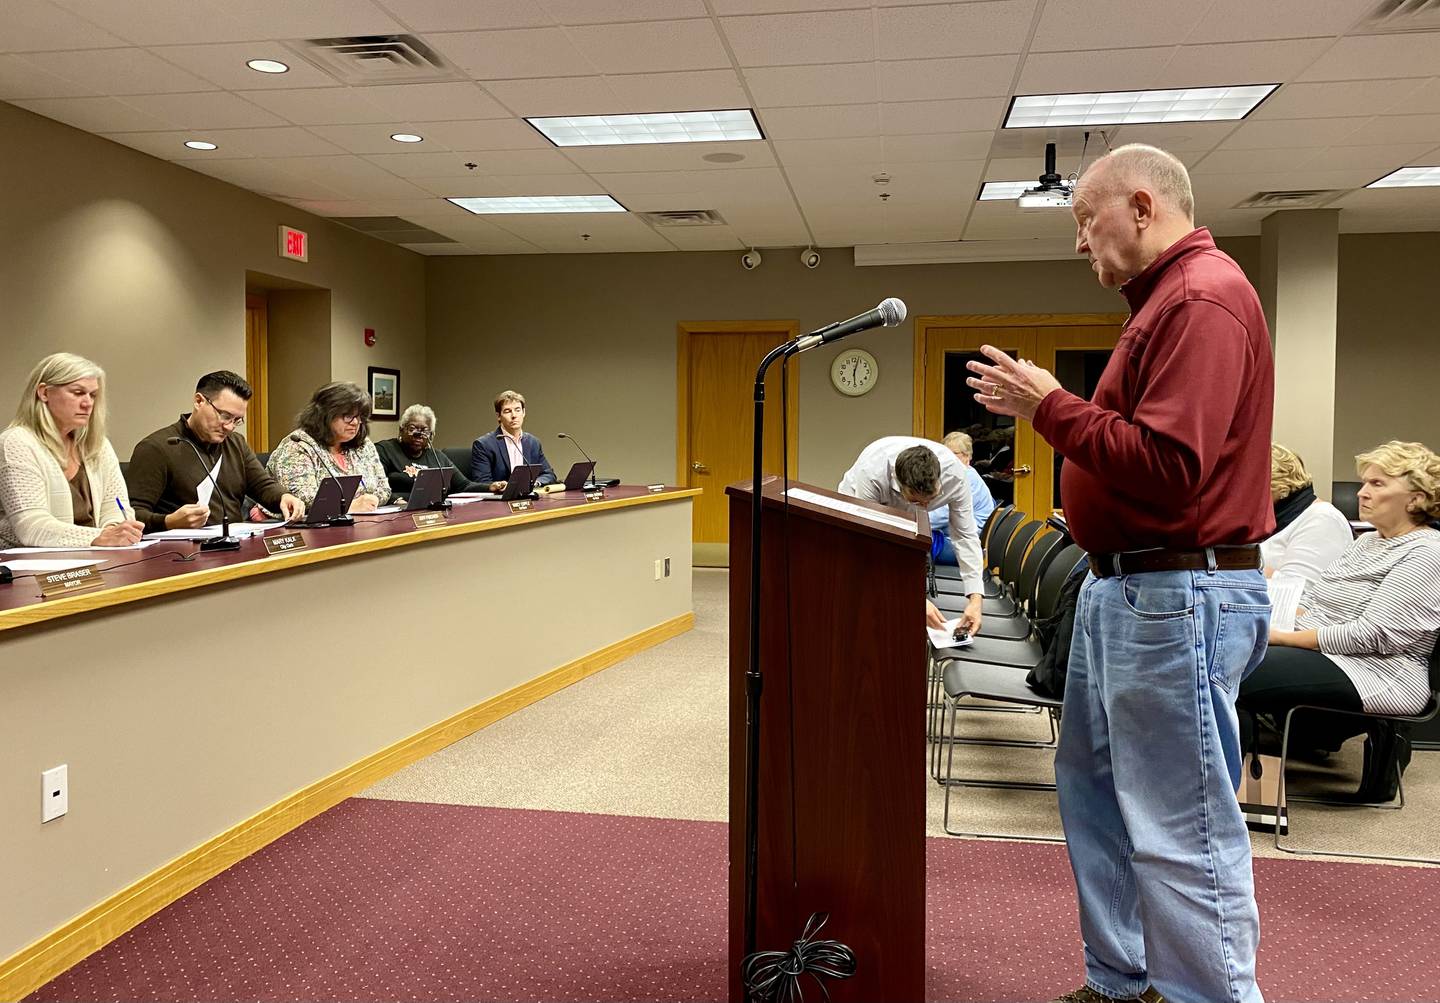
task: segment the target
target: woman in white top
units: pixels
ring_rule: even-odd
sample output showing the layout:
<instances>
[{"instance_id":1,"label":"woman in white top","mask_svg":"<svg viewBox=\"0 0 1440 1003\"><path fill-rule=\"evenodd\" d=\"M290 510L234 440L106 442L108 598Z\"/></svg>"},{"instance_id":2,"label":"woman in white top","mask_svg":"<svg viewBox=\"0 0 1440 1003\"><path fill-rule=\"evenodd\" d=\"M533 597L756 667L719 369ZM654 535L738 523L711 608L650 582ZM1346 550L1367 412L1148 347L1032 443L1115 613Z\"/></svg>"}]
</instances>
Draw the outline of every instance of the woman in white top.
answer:
<instances>
[{"instance_id":1,"label":"woman in white top","mask_svg":"<svg viewBox=\"0 0 1440 1003\"><path fill-rule=\"evenodd\" d=\"M126 546L139 542L144 525L130 518L128 495L115 452L105 436L104 372L93 362L69 353L57 353L42 360L31 373L14 420L0 435L0 547L57 547Z\"/></svg>"},{"instance_id":2,"label":"woman in white top","mask_svg":"<svg viewBox=\"0 0 1440 1003\"><path fill-rule=\"evenodd\" d=\"M1271 630L1266 658L1241 685L1236 705L1243 716L1271 712L1281 723L1288 709L1302 704L1383 714L1416 715L1425 709L1431 694L1428 664L1440 635L1440 533L1427 524L1440 516L1440 457L1420 443L1392 441L1355 458L1363 486L1358 495L1361 516L1376 528L1353 542L1303 593L1294 631ZM1394 763L1407 760L1408 744L1393 730L1378 732L1393 745L1366 758L1388 768L1388 775L1365 778L1369 795L1381 800L1392 796L1398 775ZM1251 739L1254 731L1242 728L1242 741Z\"/></svg>"},{"instance_id":3,"label":"woman in white top","mask_svg":"<svg viewBox=\"0 0 1440 1003\"><path fill-rule=\"evenodd\" d=\"M1346 517L1331 504L1316 497L1312 481L1299 456L1286 447L1277 443L1271 448L1271 492L1277 526L1276 532L1261 544L1266 577L1282 576L1302 579L1308 584L1318 583L1324 568L1337 558L1353 542L1353 533Z\"/></svg>"}]
</instances>

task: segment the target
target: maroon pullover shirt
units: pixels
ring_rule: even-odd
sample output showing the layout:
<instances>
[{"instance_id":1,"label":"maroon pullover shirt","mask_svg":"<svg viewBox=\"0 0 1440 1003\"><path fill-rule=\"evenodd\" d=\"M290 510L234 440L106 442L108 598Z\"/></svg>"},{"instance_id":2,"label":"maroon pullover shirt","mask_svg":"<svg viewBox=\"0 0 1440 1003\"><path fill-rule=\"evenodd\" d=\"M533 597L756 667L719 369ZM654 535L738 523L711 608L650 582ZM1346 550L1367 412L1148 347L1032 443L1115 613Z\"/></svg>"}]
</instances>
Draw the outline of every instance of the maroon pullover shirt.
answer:
<instances>
[{"instance_id":1,"label":"maroon pullover shirt","mask_svg":"<svg viewBox=\"0 0 1440 1003\"><path fill-rule=\"evenodd\" d=\"M1207 228L1195 229L1120 288L1132 311L1091 402L1059 388L1045 397L1033 419L1034 428L1065 458L1061 475L1061 502L1075 541L1092 554L1159 548L1182 550L1259 542L1275 529L1269 488L1274 376L1271 342L1259 298L1239 266L1216 246Z\"/></svg>"}]
</instances>

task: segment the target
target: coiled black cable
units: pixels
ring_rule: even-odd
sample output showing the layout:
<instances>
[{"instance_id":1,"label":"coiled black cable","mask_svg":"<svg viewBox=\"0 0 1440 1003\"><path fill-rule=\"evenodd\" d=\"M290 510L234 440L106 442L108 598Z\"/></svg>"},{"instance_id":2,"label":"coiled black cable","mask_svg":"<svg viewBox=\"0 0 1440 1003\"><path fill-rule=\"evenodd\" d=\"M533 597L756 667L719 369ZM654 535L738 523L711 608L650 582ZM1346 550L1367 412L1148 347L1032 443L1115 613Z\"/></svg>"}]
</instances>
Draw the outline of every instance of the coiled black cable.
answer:
<instances>
[{"instance_id":1,"label":"coiled black cable","mask_svg":"<svg viewBox=\"0 0 1440 1003\"><path fill-rule=\"evenodd\" d=\"M789 951L762 951L751 955L744 960L741 971L743 988L750 1003L800 1003L805 999L801 979L808 974L826 1001L830 999L824 978L844 979L852 977L856 970L856 959L850 948L836 941L814 939L828 919L828 913L815 913L810 916L802 934Z\"/></svg>"}]
</instances>

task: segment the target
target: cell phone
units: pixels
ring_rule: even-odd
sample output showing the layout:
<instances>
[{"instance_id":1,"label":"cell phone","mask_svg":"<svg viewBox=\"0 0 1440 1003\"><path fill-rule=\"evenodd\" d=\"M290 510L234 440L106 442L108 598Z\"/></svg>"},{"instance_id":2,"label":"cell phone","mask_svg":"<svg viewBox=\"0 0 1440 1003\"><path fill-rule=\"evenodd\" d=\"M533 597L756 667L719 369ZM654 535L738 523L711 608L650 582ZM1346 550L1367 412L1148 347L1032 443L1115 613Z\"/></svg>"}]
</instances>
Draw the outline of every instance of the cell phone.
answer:
<instances>
[{"instance_id":1,"label":"cell phone","mask_svg":"<svg viewBox=\"0 0 1440 1003\"><path fill-rule=\"evenodd\" d=\"M954 640L958 642L965 642L970 639L970 635L968 631L962 627L956 627L952 635Z\"/></svg>"}]
</instances>

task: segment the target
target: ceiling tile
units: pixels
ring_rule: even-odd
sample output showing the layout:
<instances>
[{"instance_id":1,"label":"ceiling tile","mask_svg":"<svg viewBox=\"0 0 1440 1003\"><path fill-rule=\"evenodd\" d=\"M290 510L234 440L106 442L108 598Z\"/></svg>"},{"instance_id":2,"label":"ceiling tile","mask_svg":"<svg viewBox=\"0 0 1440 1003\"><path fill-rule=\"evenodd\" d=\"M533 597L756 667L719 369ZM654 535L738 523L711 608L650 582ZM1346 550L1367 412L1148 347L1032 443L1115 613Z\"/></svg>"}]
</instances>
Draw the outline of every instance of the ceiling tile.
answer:
<instances>
[{"instance_id":1,"label":"ceiling tile","mask_svg":"<svg viewBox=\"0 0 1440 1003\"><path fill-rule=\"evenodd\" d=\"M875 102L879 96L874 64L859 65L833 64L829 65L756 68L746 69L743 74L759 107L776 107Z\"/></svg>"},{"instance_id":2,"label":"ceiling tile","mask_svg":"<svg viewBox=\"0 0 1440 1003\"><path fill-rule=\"evenodd\" d=\"M1426 33L1344 37L1297 78L1303 81L1350 80L1432 75L1436 68L1436 34Z\"/></svg>"},{"instance_id":3,"label":"ceiling tile","mask_svg":"<svg viewBox=\"0 0 1440 1003\"><path fill-rule=\"evenodd\" d=\"M463 166L468 162L472 162L466 154L444 150L421 150L399 153L388 150L381 153L364 156L367 161L399 177L421 180L437 180L455 178L476 177L478 168L473 170ZM392 143L392 150L401 145Z\"/></svg>"},{"instance_id":4,"label":"ceiling tile","mask_svg":"<svg viewBox=\"0 0 1440 1003\"><path fill-rule=\"evenodd\" d=\"M535 2L513 3L477 2L473 0L381 0L388 10L412 29L421 32L434 32L524 28L553 26L555 21L541 5Z\"/></svg>"},{"instance_id":5,"label":"ceiling tile","mask_svg":"<svg viewBox=\"0 0 1440 1003\"><path fill-rule=\"evenodd\" d=\"M449 149L448 144L439 141L419 127L401 123L388 124L368 124L312 126L307 130L347 152L355 154L396 155L400 158L433 155L436 151L443 152ZM417 128L425 140L418 144L402 144L390 139L391 135L402 130L406 131ZM454 159L461 160L458 155L450 154ZM396 153L403 150L412 151L408 153Z\"/></svg>"},{"instance_id":6,"label":"ceiling tile","mask_svg":"<svg viewBox=\"0 0 1440 1003\"><path fill-rule=\"evenodd\" d=\"M83 98L29 99L12 101L18 106L83 130L98 133L166 130L170 123L153 115L149 115L114 98L106 97L81 97Z\"/></svg>"},{"instance_id":7,"label":"ceiling tile","mask_svg":"<svg viewBox=\"0 0 1440 1003\"><path fill-rule=\"evenodd\" d=\"M114 96L136 94L215 90L212 84L142 49L128 48L85 50L50 53L42 57L47 71L71 80L96 92Z\"/></svg>"},{"instance_id":8,"label":"ceiling tile","mask_svg":"<svg viewBox=\"0 0 1440 1003\"><path fill-rule=\"evenodd\" d=\"M1320 153L1308 162L1309 166L1335 170L1363 169L1373 171L1377 179L1429 152L1432 144L1423 142L1366 146L1334 146Z\"/></svg>"},{"instance_id":9,"label":"ceiling tile","mask_svg":"<svg viewBox=\"0 0 1440 1003\"><path fill-rule=\"evenodd\" d=\"M1186 45L1179 48L1162 72L1155 86L1172 88L1240 84L1279 83L1292 78L1330 44L1330 40L1324 38L1220 44L1216 45Z\"/></svg>"},{"instance_id":10,"label":"ceiling tile","mask_svg":"<svg viewBox=\"0 0 1440 1003\"><path fill-rule=\"evenodd\" d=\"M766 136L776 140L876 136L880 134L879 106L872 104L816 106L804 108L774 108L760 114L762 128Z\"/></svg>"},{"instance_id":11,"label":"ceiling tile","mask_svg":"<svg viewBox=\"0 0 1440 1003\"><path fill-rule=\"evenodd\" d=\"M736 15L782 13L807 11L868 8L872 6L872 0L711 0L711 4L716 13L722 15ZM882 2L875 6L884 6Z\"/></svg>"},{"instance_id":12,"label":"ceiling tile","mask_svg":"<svg viewBox=\"0 0 1440 1003\"><path fill-rule=\"evenodd\" d=\"M600 180L604 188L610 193L617 196L625 196L645 194L663 194L686 193L695 191L696 185L688 171L650 171L607 173Z\"/></svg>"},{"instance_id":13,"label":"ceiling tile","mask_svg":"<svg viewBox=\"0 0 1440 1003\"><path fill-rule=\"evenodd\" d=\"M292 157L270 158L270 162L281 169L322 184L347 198L418 198L425 194L423 190L404 180L393 176L358 156Z\"/></svg>"},{"instance_id":14,"label":"ceiling tile","mask_svg":"<svg viewBox=\"0 0 1440 1003\"><path fill-rule=\"evenodd\" d=\"M1423 115L1399 115L1377 116L1336 142L1338 146L1362 146L1406 143L1411 142L1434 144L1440 142L1440 114Z\"/></svg>"},{"instance_id":15,"label":"ceiling tile","mask_svg":"<svg viewBox=\"0 0 1440 1003\"><path fill-rule=\"evenodd\" d=\"M418 122L475 119L509 118L512 113L475 84L467 82L366 86L363 93L365 100L396 120Z\"/></svg>"},{"instance_id":16,"label":"ceiling tile","mask_svg":"<svg viewBox=\"0 0 1440 1003\"><path fill-rule=\"evenodd\" d=\"M143 4L127 0L52 0L58 5L116 35L138 45L154 45L234 41L250 38L288 37L284 35L272 36L264 32L255 35L226 13L224 5L204 0L146 0Z\"/></svg>"},{"instance_id":17,"label":"ceiling tile","mask_svg":"<svg viewBox=\"0 0 1440 1003\"><path fill-rule=\"evenodd\" d=\"M299 127L290 126L270 128L229 130L209 130L206 138L218 144L226 156L244 155L263 158L333 155L344 153L342 149Z\"/></svg>"},{"instance_id":18,"label":"ceiling tile","mask_svg":"<svg viewBox=\"0 0 1440 1003\"><path fill-rule=\"evenodd\" d=\"M1220 145L1226 149L1259 149L1323 147L1335 144L1364 125L1369 120L1362 117L1331 118L1294 120L1262 120L1242 122L1232 135Z\"/></svg>"},{"instance_id":19,"label":"ceiling tile","mask_svg":"<svg viewBox=\"0 0 1440 1003\"><path fill-rule=\"evenodd\" d=\"M893 8L876 15L878 57L890 60L1012 53L1019 53L1024 46L1035 7L1035 0L980 0L976 2Z\"/></svg>"},{"instance_id":20,"label":"ceiling tile","mask_svg":"<svg viewBox=\"0 0 1440 1003\"><path fill-rule=\"evenodd\" d=\"M1279 172L1297 168L1315 160L1322 152L1318 149L1275 149L1211 150L1191 170L1192 177L1216 174Z\"/></svg>"},{"instance_id":21,"label":"ceiling tile","mask_svg":"<svg viewBox=\"0 0 1440 1003\"><path fill-rule=\"evenodd\" d=\"M199 151L190 149L182 145L188 140L207 139L209 134L198 130L178 130L161 132L133 132L100 134L105 138L164 160L183 161L232 158L237 151L222 148L214 151Z\"/></svg>"},{"instance_id":22,"label":"ceiling tile","mask_svg":"<svg viewBox=\"0 0 1440 1003\"><path fill-rule=\"evenodd\" d=\"M456 150L479 151L540 149L551 149L552 145L530 125L517 119L492 119L486 120L426 123L421 131L425 136Z\"/></svg>"},{"instance_id":23,"label":"ceiling tile","mask_svg":"<svg viewBox=\"0 0 1440 1003\"><path fill-rule=\"evenodd\" d=\"M47 72L39 64L44 60L13 55L0 55L0 100L96 96L93 89Z\"/></svg>"},{"instance_id":24,"label":"ceiling tile","mask_svg":"<svg viewBox=\"0 0 1440 1003\"><path fill-rule=\"evenodd\" d=\"M197 160L184 162L186 167L264 195L293 199L322 200L342 198L341 194L312 179L302 178L263 159Z\"/></svg>"},{"instance_id":25,"label":"ceiling tile","mask_svg":"<svg viewBox=\"0 0 1440 1003\"><path fill-rule=\"evenodd\" d=\"M379 123L391 120L391 115L367 101L364 94L367 89L342 87L260 91L248 93L249 100L296 125L334 125Z\"/></svg>"},{"instance_id":26,"label":"ceiling tile","mask_svg":"<svg viewBox=\"0 0 1440 1003\"><path fill-rule=\"evenodd\" d=\"M4 8L4 31L0 38L0 52L15 52L116 47L128 45L125 40L102 29L72 12L43 0L6 0Z\"/></svg>"},{"instance_id":27,"label":"ceiling tile","mask_svg":"<svg viewBox=\"0 0 1440 1003\"><path fill-rule=\"evenodd\" d=\"M552 149L535 149L482 152L476 151L464 151L467 161L477 163L477 173L484 175L528 174L571 174L580 172L576 164L558 150Z\"/></svg>"},{"instance_id":28,"label":"ceiling tile","mask_svg":"<svg viewBox=\"0 0 1440 1003\"><path fill-rule=\"evenodd\" d=\"M815 139L807 140L776 140L773 145L781 163L787 167L802 164L831 164L878 161L883 159L882 139L870 138Z\"/></svg>"},{"instance_id":29,"label":"ceiling tile","mask_svg":"<svg viewBox=\"0 0 1440 1003\"><path fill-rule=\"evenodd\" d=\"M989 155L993 134L980 132L940 133L899 136L886 136L883 140L883 157L887 163L900 163L922 161L982 160Z\"/></svg>"},{"instance_id":30,"label":"ceiling tile","mask_svg":"<svg viewBox=\"0 0 1440 1003\"><path fill-rule=\"evenodd\" d=\"M723 18L720 23L740 66L764 66L869 61L875 57L875 26L870 10L856 10Z\"/></svg>"},{"instance_id":31,"label":"ceiling tile","mask_svg":"<svg viewBox=\"0 0 1440 1003\"><path fill-rule=\"evenodd\" d=\"M583 76L487 81L484 86L502 103L519 116L530 117L606 114L629 110L620 107L620 103L604 77L598 75Z\"/></svg>"},{"instance_id":32,"label":"ceiling tile","mask_svg":"<svg viewBox=\"0 0 1440 1003\"><path fill-rule=\"evenodd\" d=\"M569 175L506 175L467 179L465 196L515 196L580 195L607 194L603 186L591 178L579 174ZM452 191L449 195L456 195L460 193Z\"/></svg>"},{"instance_id":33,"label":"ceiling tile","mask_svg":"<svg viewBox=\"0 0 1440 1003\"><path fill-rule=\"evenodd\" d=\"M1199 21L1184 39L1188 43L1221 42L1238 42L1269 39L1287 39L1305 36L1338 36L1376 4L1374 0L1327 0L1323 4L1310 0L1268 0L1260 4L1252 0L1215 0L1206 6Z\"/></svg>"},{"instance_id":34,"label":"ceiling tile","mask_svg":"<svg viewBox=\"0 0 1440 1003\"><path fill-rule=\"evenodd\" d=\"M719 226L687 227L671 227L663 229L664 237L680 249L690 251L742 250L749 246L740 240L729 225Z\"/></svg>"},{"instance_id":35,"label":"ceiling tile","mask_svg":"<svg viewBox=\"0 0 1440 1003\"><path fill-rule=\"evenodd\" d=\"M343 37L403 32L406 28L371 0L306 0L302 4L289 0L222 0L212 4L221 9L228 18L237 22L248 38L291 39Z\"/></svg>"},{"instance_id":36,"label":"ceiling tile","mask_svg":"<svg viewBox=\"0 0 1440 1003\"><path fill-rule=\"evenodd\" d=\"M936 59L883 61L878 64L880 95L885 101L901 101L1007 96L1021 58L1017 55L991 55Z\"/></svg>"},{"instance_id":37,"label":"ceiling tile","mask_svg":"<svg viewBox=\"0 0 1440 1003\"><path fill-rule=\"evenodd\" d=\"M1398 106L1385 110L1392 111L1400 111L1420 113L1440 113L1440 77L1436 77L1406 98L1403 107Z\"/></svg>"},{"instance_id":38,"label":"ceiling tile","mask_svg":"<svg viewBox=\"0 0 1440 1003\"><path fill-rule=\"evenodd\" d=\"M577 25L626 21L704 18L710 16L703 0L539 0L558 23L569 25Z\"/></svg>"},{"instance_id":39,"label":"ceiling tile","mask_svg":"<svg viewBox=\"0 0 1440 1003\"><path fill-rule=\"evenodd\" d=\"M555 27L511 30L442 33L428 36L427 40L455 64L477 80L588 75L598 72L570 41L564 29Z\"/></svg>"},{"instance_id":40,"label":"ceiling tile","mask_svg":"<svg viewBox=\"0 0 1440 1003\"><path fill-rule=\"evenodd\" d=\"M615 111L626 112L732 109L750 107L750 102L734 69L719 69L645 74L609 74L605 80L620 102Z\"/></svg>"},{"instance_id":41,"label":"ceiling tile","mask_svg":"<svg viewBox=\"0 0 1440 1003\"><path fill-rule=\"evenodd\" d=\"M599 72L613 74L729 68L731 64L718 32L710 19L581 26L567 28L566 33L580 51Z\"/></svg>"},{"instance_id":42,"label":"ceiling tile","mask_svg":"<svg viewBox=\"0 0 1440 1003\"><path fill-rule=\"evenodd\" d=\"M1132 0L1046 0L1044 11L1030 47L1032 52L1049 52L1112 47L1122 43L1126 46L1170 45L1182 41L1193 32L1204 16L1208 5L1187 0L1149 0L1140 17ZM1089 86L1082 84L1070 90L1087 90Z\"/></svg>"},{"instance_id":43,"label":"ceiling tile","mask_svg":"<svg viewBox=\"0 0 1440 1003\"><path fill-rule=\"evenodd\" d=\"M290 200L299 207L320 216L331 217L362 216L398 216L414 221L423 216L434 215L444 210L463 211L437 198L426 199L371 200Z\"/></svg>"},{"instance_id":44,"label":"ceiling tile","mask_svg":"<svg viewBox=\"0 0 1440 1003\"><path fill-rule=\"evenodd\" d=\"M981 131L992 132L1001 126L1008 103L1006 99L997 97L967 100L921 101L881 104L882 132L886 135L906 135L939 132L968 132Z\"/></svg>"},{"instance_id":45,"label":"ceiling tile","mask_svg":"<svg viewBox=\"0 0 1440 1003\"><path fill-rule=\"evenodd\" d=\"M1410 111L1412 98L1419 93L1427 82L1426 78L1405 78L1336 82L1286 83L1264 101L1251 115L1252 119L1280 118L1285 119L1369 115L1389 110Z\"/></svg>"},{"instance_id":46,"label":"ceiling tile","mask_svg":"<svg viewBox=\"0 0 1440 1003\"><path fill-rule=\"evenodd\" d=\"M1150 144L1175 153L1185 159L1185 153L1208 151L1220 144L1240 126L1238 122L1193 122L1189 123L1162 123L1127 125L1105 130L1112 144L1138 142ZM1092 132L1089 156L1094 157L1099 151L1094 142L1099 138Z\"/></svg>"},{"instance_id":47,"label":"ceiling tile","mask_svg":"<svg viewBox=\"0 0 1440 1003\"><path fill-rule=\"evenodd\" d=\"M1022 94L1063 93L1144 89L1156 87L1166 64L1171 60L1176 46L1116 50L1112 49L1054 53L1030 53L1025 59L1016 92Z\"/></svg>"},{"instance_id":48,"label":"ceiling tile","mask_svg":"<svg viewBox=\"0 0 1440 1003\"><path fill-rule=\"evenodd\" d=\"M287 124L284 120L237 95L221 91L183 94L133 95L123 99L125 103L147 114L167 121L172 127L184 129L218 129L281 126Z\"/></svg>"},{"instance_id":49,"label":"ceiling tile","mask_svg":"<svg viewBox=\"0 0 1440 1003\"><path fill-rule=\"evenodd\" d=\"M322 87L340 87L339 82L303 60L277 41L190 45L157 47L150 51L172 63L227 90L241 91L262 90L287 90ZM271 59L283 62L291 68L282 74L261 73L250 69L245 62L258 58Z\"/></svg>"}]
</instances>

